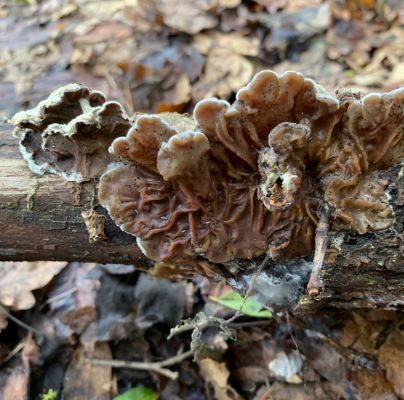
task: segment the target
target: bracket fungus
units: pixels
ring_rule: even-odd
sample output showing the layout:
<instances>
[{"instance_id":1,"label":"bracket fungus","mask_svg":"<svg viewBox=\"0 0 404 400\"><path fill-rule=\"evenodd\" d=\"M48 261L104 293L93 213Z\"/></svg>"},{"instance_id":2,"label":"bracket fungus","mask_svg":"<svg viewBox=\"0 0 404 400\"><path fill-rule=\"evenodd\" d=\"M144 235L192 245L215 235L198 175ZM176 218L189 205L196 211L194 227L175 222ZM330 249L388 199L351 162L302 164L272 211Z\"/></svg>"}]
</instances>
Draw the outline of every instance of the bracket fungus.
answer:
<instances>
[{"instance_id":1,"label":"bracket fungus","mask_svg":"<svg viewBox=\"0 0 404 400\"><path fill-rule=\"evenodd\" d=\"M158 263L186 265L195 265L195 260L202 259L217 263L225 263L235 259L250 259L269 252L274 260L307 255L313 250L319 207L327 206L330 227L363 233L388 228L395 220L385 192L387 183L377 180L377 170L397 163L404 156L403 143L404 118L403 107L404 88L383 95L371 94L361 100L349 93L339 99L326 93L322 87L298 73L289 72L279 75L271 71L262 71L245 87L239 91L233 104L214 98L203 100L197 104L192 118L180 114L141 115L125 137L115 139L109 151L121 160L112 166L100 177L99 200L122 230L137 237L137 242L145 255Z\"/></svg>"},{"instance_id":2,"label":"bracket fungus","mask_svg":"<svg viewBox=\"0 0 404 400\"><path fill-rule=\"evenodd\" d=\"M48 171L59 174L70 180L82 181L101 175L98 194L100 203L107 209L113 221L124 231L136 237L138 245L145 255L156 262L156 269L168 273L178 271L183 275L195 272L209 274L211 263L230 263L236 259L252 259L267 253L276 261L310 255L315 247L314 271L308 287L318 293L319 273L327 245L327 229L346 230L361 234L390 228L394 222L394 215L386 192L388 183L378 178L381 170L400 163L404 158L404 88L381 94L370 94L361 99L357 92L347 90L331 95L313 81L292 70L281 75L269 71L260 71L248 85L240 89L233 104L214 98L202 100L196 105L193 116L170 113L151 115L139 114L133 123L118 103L106 102L102 94L80 85L69 85L56 91L34 109L14 116L15 132L21 139L21 150L33 171L41 173Z\"/></svg>"},{"instance_id":3,"label":"bracket fungus","mask_svg":"<svg viewBox=\"0 0 404 400\"><path fill-rule=\"evenodd\" d=\"M70 84L54 91L48 98L41 102L33 109L17 113L11 120L16 127L14 133L20 140L20 150L32 171L39 174L50 172L63 176L66 180L81 182L100 175L105 169L109 158L108 148L114 138L124 135L131 125L128 117L120 104L112 101L106 102L103 94L78 84Z\"/></svg>"}]
</instances>

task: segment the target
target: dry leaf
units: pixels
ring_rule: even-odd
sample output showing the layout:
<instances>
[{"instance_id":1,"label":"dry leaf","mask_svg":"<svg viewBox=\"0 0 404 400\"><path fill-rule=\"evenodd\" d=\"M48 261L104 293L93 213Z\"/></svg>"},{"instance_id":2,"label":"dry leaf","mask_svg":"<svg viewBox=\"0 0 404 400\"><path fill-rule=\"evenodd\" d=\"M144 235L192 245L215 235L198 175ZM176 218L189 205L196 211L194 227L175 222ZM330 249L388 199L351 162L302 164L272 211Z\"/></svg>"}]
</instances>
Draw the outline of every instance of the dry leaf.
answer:
<instances>
[{"instance_id":1,"label":"dry leaf","mask_svg":"<svg viewBox=\"0 0 404 400\"><path fill-rule=\"evenodd\" d=\"M35 300L32 291L43 287L49 283L55 275L57 275L67 264L67 262L0 262L0 303L14 310L25 310L34 306Z\"/></svg>"},{"instance_id":2,"label":"dry leaf","mask_svg":"<svg viewBox=\"0 0 404 400\"><path fill-rule=\"evenodd\" d=\"M98 20L111 20L111 18L120 12L126 7L137 7L139 2L140 1L134 0L106 1L104 0L75 0L75 4L76 3L81 13L88 18L95 18Z\"/></svg>"},{"instance_id":3,"label":"dry leaf","mask_svg":"<svg viewBox=\"0 0 404 400\"><path fill-rule=\"evenodd\" d=\"M207 54L213 47L221 47L231 49L234 53L246 56L258 56L260 43L259 38L252 36L252 37L244 35L242 32L222 33L214 31L216 32L203 33L199 34L194 37L194 46L203 54Z\"/></svg>"},{"instance_id":4,"label":"dry leaf","mask_svg":"<svg viewBox=\"0 0 404 400\"><path fill-rule=\"evenodd\" d=\"M66 335L70 336L73 331L76 335L80 336L80 341L87 351L93 351L96 338L96 293L100 286L100 278L102 274L102 270L93 263L74 263L69 264L67 268L56 278L52 288L48 294L50 308L54 317L60 323L66 326Z\"/></svg>"},{"instance_id":5,"label":"dry leaf","mask_svg":"<svg viewBox=\"0 0 404 400\"><path fill-rule=\"evenodd\" d=\"M21 354L21 358L8 377L4 385L0 390L0 399L9 400L20 400L27 399L28 395L31 369L31 364L37 363L39 358L39 349L32 337L32 333L29 333L25 341L23 349Z\"/></svg>"},{"instance_id":6,"label":"dry leaf","mask_svg":"<svg viewBox=\"0 0 404 400\"><path fill-rule=\"evenodd\" d=\"M91 28L91 30L84 35L76 36L73 41L78 44L93 44L106 41L113 40L120 40L125 39L133 35L133 29L127 25L112 21L101 23Z\"/></svg>"},{"instance_id":7,"label":"dry leaf","mask_svg":"<svg viewBox=\"0 0 404 400\"><path fill-rule=\"evenodd\" d=\"M196 0L192 1L186 0L157 0L156 3L157 8L161 13L164 19L164 23L168 26L190 34L194 34L206 29L212 28L216 26L218 21L215 13L209 12L211 7L211 2L208 0Z\"/></svg>"},{"instance_id":8,"label":"dry leaf","mask_svg":"<svg viewBox=\"0 0 404 400\"><path fill-rule=\"evenodd\" d=\"M228 8L234 8L240 5L241 4L241 0L217 0L219 7Z\"/></svg>"},{"instance_id":9,"label":"dry leaf","mask_svg":"<svg viewBox=\"0 0 404 400\"><path fill-rule=\"evenodd\" d=\"M386 372L387 379L393 384L395 392L400 398L404 398L404 331L397 329L388 335L388 337L385 343L381 347L379 351L379 361L381 365Z\"/></svg>"},{"instance_id":10,"label":"dry leaf","mask_svg":"<svg viewBox=\"0 0 404 400\"><path fill-rule=\"evenodd\" d=\"M92 365L90 361L92 358L101 359L112 359L112 353L107 343L97 343L93 353L86 354L83 348L79 348L73 353L72 360L67 370L64 378L63 393L63 398L67 400L97 399L98 400L110 400L113 385L112 368L108 366L100 366Z\"/></svg>"},{"instance_id":11,"label":"dry leaf","mask_svg":"<svg viewBox=\"0 0 404 400\"><path fill-rule=\"evenodd\" d=\"M193 98L198 99L216 96L222 98L228 97L231 93L236 91L248 83L252 77L254 72L254 67L250 61L227 48L216 47L208 54L205 69L205 73L201 80L193 87Z\"/></svg>"},{"instance_id":12,"label":"dry leaf","mask_svg":"<svg viewBox=\"0 0 404 400\"><path fill-rule=\"evenodd\" d=\"M350 372L349 379L358 392L357 400L396 400L397 398L393 392L391 383L386 379L385 374L381 371L375 372L367 371L363 369L359 369Z\"/></svg>"},{"instance_id":13,"label":"dry leaf","mask_svg":"<svg viewBox=\"0 0 404 400\"><path fill-rule=\"evenodd\" d=\"M200 369L203 376L205 380L213 386L215 394L215 398L218 400L232 400L232 397L228 395L229 390L228 379L230 374L225 363L219 363L214 360L209 358L205 358L199 362Z\"/></svg>"}]
</instances>

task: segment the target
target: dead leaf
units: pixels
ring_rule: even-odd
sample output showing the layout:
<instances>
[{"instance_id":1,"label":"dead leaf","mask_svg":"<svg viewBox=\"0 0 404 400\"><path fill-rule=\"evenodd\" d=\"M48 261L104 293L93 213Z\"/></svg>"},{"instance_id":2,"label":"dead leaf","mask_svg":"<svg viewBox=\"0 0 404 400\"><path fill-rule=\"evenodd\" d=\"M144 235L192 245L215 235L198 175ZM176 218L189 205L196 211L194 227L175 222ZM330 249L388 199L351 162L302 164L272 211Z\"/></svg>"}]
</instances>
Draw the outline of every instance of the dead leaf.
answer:
<instances>
[{"instance_id":1,"label":"dead leaf","mask_svg":"<svg viewBox=\"0 0 404 400\"><path fill-rule=\"evenodd\" d=\"M381 365L386 372L387 379L393 384L395 392L400 398L404 398L404 331L398 328L390 333L385 342L379 350L379 361Z\"/></svg>"},{"instance_id":2,"label":"dead leaf","mask_svg":"<svg viewBox=\"0 0 404 400\"><path fill-rule=\"evenodd\" d=\"M167 112L177 112L181 113L184 109L185 106L189 101L191 97L191 86L188 78L186 74L182 73L178 77L176 81L173 86L169 89L163 92L163 97L160 102L156 105L155 110L156 113Z\"/></svg>"},{"instance_id":3,"label":"dead leaf","mask_svg":"<svg viewBox=\"0 0 404 400\"><path fill-rule=\"evenodd\" d=\"M297 375L302 369L303 365L302 357L296 349L287 354L284 351L277 353L275 358L269 362L268 366L270 370L274 373L276 377L284 379L287 383L301 383L302 379Z\"/></svg>"},{"instance_id":4,"label":"dead leaf","mask_svg":"<svg viewBox=\"0 0 404 400\"><path fill-rule=\"evenodd\" d=\"M137 307L133 284L123 282L121 276L111 276L105 273L100 280L100 287L97 291L96 296L97 322L97 341L115 341L127 339L133 336L136 327L134 323Z\"/></svg>"},{"instance_id":5,"label":"dead leaf","mask_svg":"<svg viewBox=\"0 0 404 400\"><path fill-rule=\"evenodd\" d=\"M162 15L166 25L172 28L191 34L195 34L203 30L215 27L218 22L217 15L209 10L212 6L210 0L195 0L191 2L188 0L156 0L156 6Z\"/></svg>"},{"instance_id":6,"label":"dead leaf","mask_svg":"<svg viewBox=\"0 0 404 400\"><path fill-rule=\"evenodd\" d=\"M0 262L0 303L14 310L25 310L34 306L35 300L32 291L43 287L49 283L67 264L67 262Z\"/></svg>"},{"instance_id":7,"label":"dead leaf","mask_svg":"<svg viewBox=\"0 0 404 400\"><path fill-rule=\"evenodd\" d=\"M113 275L123 275L132 273L137 270L136 269L134 265L120 264L104 264L100 266L110 274Z\"/></svg>"},{"instance_id":8,"label":"dead leaf","mask_svg":"<svg viewBox=\"0 0 404 400\"><path fill-rule=\"evenodd\" d=\"M20 400L27 399L28 397L29 386L31 370L31 365L37 363L39 358L39 349L32 337L32 333L29 333L26 337L20 359L16 364L2 388L0 388L0 398L6 400Z\"/></svg>"},{"instance_id":9,"label":"dead leaf","mask_svg":"<svg viewBox=\"0 0 404 400\"><path fill-rule=\"evenodd\" d=\"M75 0L80 12L88 18L95 18L98 20L111 20L115 15L119 15L120 11L121 13L125 7L134 7L138 6L139 1L135 0L105 1L106 0Z\"/></svg>"},{"instance_id":10,"label":"dead leaf","mask_svg":"<svg viewBox=\"0 0 404 400\"><path fill-rule=\"evenodd\" d=\"M96 292L100 285L100 280L101 276L104 271L94 263L70 263L66 269L56 278L52 288L48 294L48 303L50 307L52 317L58 319L58 325L63 327L64 336L71 337L74 333L78 335L83 346L89 351L93 350L96 337Z\"/></svg>"},{"instance_id":11,"label":"dead leaf","mask_svg":"<svg viewBox=\"0 0 404 400\"><path fill-rule=\"evenodd\" d=\"M125 39L133 35L133 30L130 26L112 21L101 23L92 27L90 31L83 35L77 36L74 38L74 42L78 44L93 44L106 41L115 40L120 40Z\"/></svg>"},{"instance_id":12,"label":"dead leaf","mask_svg":"<svg viewBox=\"0 0 404 400\"><path fill-rule=\"evenodd\" d=\"M110 400L111 398L113 383L112 372L112 368L108 366L101 366L91 365L90 358L103 359L112 359L112 353L107 343L97 343L93 353L86 353L83 348L78 348L73 354L71 363L67 369L64 379L63 392L63 399L68 400L97 399L98 400Z\"/></svg>"},{"instance_id":13,"label":"dead leaf","mask_svg":"<svg viewBox=\"0 0 404 400\"><path fill-rule=\"evenodd\" d=\"M395 65L393 70L392 71L390 76L390 80L394 82L397 87L404 84L404 62L402 62Z\"/></svg>"},{"instance_id":14,"label":"dead leaf","mask_svg":"<svg viewBox=\"0 0 404 400\"><path fill-rule=\"evenodd\" d=\"M241 4L241 0L217 0L218 4L219 7L228 8L234 8L240 5Z\"/></svg>"},{"instance_id":15,"label":"dead leaf","mask_svg":"<svg viewBox=\"0 0 404 400\"><path fill-rule=\"evenodd\" d=\"M179 323L183 317L185 308L186 298L185 286L180 283L174 283L166 279L155 279L143 273L140 276L135 289L135 296L138 302L138 309L136 319L136 325L141 329L146 329L158 323L164 324L172 328ZM159 296L155 295L159 292Z\"/></svg>"},{"instance_id":16,"label":"dead leaf","mask_svg":"<svg viewBox=\"0 0 404 400\"><path fill-rule=\"evenodd\" d=\"M369 317L368 313L354 312L344 322L344 326L339 339L340 344L345 347L349 348L361 353L370 354L374 353L380 333L385 329L385 324L380 323L376 320L372 321Z\"/></svg>"},{"instance_id":17,"label":"dead leaf","mask_svg":"<svg viewBox=\"0 0 404 400\"><path fill-rule=\"evenodd\" d=\"M386 400L396 400L397 398L393 392L393 389L391 384L386 378L382 371L373 373L369 371L363 370L357 370L355 371L351 371L349 375L349 379L354 387L355 387L358 394L358 400L377 400L381 399Z\"/></svg>"},{"instance_id":18,"label":"dead leaf","mask_svg":"<svg viewBox=\"0 0 404 400\"><path fill-rule=\"evenodd\" d=\"M289 399L298 400L314 400L312 399L320 400L342 398L347 398L345 397L337 397L333 396L328 392L324 390L320 384L291 385L285 383L275 382L269 387L265 387L261 388L254 399L255 400L291 400Z\"/></svg>"},{"instance_id":19,"label":"dead leaf","mask_svg":"<svg viewBox=\"0 0 404 400\"><path fill-rule=\"evenodd\" d=\"M205 73L201 80L193 87L193 96L196 100L215 96L225 98L229 96L232 92L236 92L240 88L247 84L254 74L254 67L250 61L227 48L215 47L209 53L206 60Z\"/></svg>"},{"instance_id":20,"label":"dead leaf","mask_svg":"<svg viewBox=\"0 0 404 400\"><path fill-rule=\"evenodd\" d=\"M226 363L220 363L214 360L209 358L204 359L199 361L200 370L205 380L213 386L216 400L231 400L234 398L229 395L229 390L228 379L230 374L225 364Z\"/></svg>"},{"instance_id":21,"label":"dead leaf","mask_svg":"<svg viewBox=\"0 0 404 400\"><path fill-rule=\"evenodd\" d=\"M258 37L250 36L245 35L243 32L222 33L215 31L213 32L205 33L201 33L195 36L194 40L194 44L197 50L198 50L203 54L208 54L210 50L215 47L222 47L233 51L234 53L245 56L258 56L260 43Z\"/></svg>"}]
</instances>

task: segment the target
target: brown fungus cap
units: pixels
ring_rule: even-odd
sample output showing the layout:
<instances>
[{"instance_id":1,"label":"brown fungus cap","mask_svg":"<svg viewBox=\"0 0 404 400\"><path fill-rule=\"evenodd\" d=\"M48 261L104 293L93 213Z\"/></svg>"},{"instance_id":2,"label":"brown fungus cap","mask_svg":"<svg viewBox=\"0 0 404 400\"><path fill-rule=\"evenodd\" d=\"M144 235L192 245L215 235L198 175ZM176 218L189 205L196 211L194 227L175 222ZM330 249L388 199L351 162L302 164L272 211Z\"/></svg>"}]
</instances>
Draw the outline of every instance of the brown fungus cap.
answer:
<instances>
[{"instance_id":1,"label":"brown fungus cap","mask_svg":"<svg viewBox=\"0 0 404 400\"><path fill-rule=\"evenodd\" d=\"M126 136L115 140L109 151L122 159L100 177L99 200L108 210L113 220L125 231L137 237L137 242L145 254L162 265L189 265L202 258L215 262L227 262L237 258L251 259L269 251L274 259L285 259L309 254L312 249L317 219L316 210L319 204L325 202L331 206L332 227L354 230L360 233L389 227L394 220L385 194L386 184L377 179L377 169L391 165L403 157L403 89L383 95L370 95L361 100L350 96L340 101L312 81L295 72L278 75L271 71L262 71L244 88L239 91L233 104L217 99L207 99L197 103L193 118L173 113L153 116L141 115Z\"/></svg>"},{"instance_id":2,"label":"brown fungus cap","mask_svg":"<svg viewBox=\"0 0 404 400\"><path fill-rule=\"evenodd\" d=\"M125 134L130 126L129 118L119 104L115 102L106 102L103 94L78 84L70 84L55 91L45 100L41 102L33 109L18 113L11 120L16 126L15 135L20 138L20 148L32 171L41 174L49 172L63 176L66 180L79 182L91 179L104 171L108 160L108 148L114 138Z\"/></svg>"}]
</instances>

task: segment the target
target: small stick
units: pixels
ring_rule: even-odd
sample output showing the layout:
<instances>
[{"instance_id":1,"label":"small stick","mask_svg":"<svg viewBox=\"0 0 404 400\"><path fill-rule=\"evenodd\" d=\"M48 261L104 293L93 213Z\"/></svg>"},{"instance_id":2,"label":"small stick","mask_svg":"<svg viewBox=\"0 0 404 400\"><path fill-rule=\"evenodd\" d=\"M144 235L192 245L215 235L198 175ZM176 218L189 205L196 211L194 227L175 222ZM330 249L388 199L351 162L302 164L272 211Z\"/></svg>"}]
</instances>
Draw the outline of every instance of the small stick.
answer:
<instances>
[{"instance_id":1,"label":"small stick","mask_svg":"<svg viewBox=\"0 0 404 400\"><path fill-rule=\"evenodd\" d=\"M263 269L268 263L271 257L270 253L268 252L267 252L263 260L256 270L243 298L242 302L239 308L235 314L230 318L225 321L228 325L237 319L242 315L242 311L244 306L254 287L256 280L261 273Z\"/></svg>"},{"instance_id":2,"label":"small stick","mask_svg":"<svg viewBox=\"0 0 404 400\"><path fill-rule=\"evenodd\" d=\"M174 380L178 378L178 372L169 370L170 369L165 368L179 363L193 355L193 350L189 350L186 352L177 354L177 355L162 361L158 362L141 362L121 360L90 359L91 364L95 365L108 366L118 368L124 368L141 370L152 371L160 374Z\"/></svg>"},{"instance_id":3,"label":"small stick","mask_svg":"<svg viewBox=\"0 0 404 400\"><path fill-rule=\"evenodd\" d=\"M325 255L328 245L328 231L329 227L328 218L328 213L325 209L320 212L320 217L319 222L317 226L315 237L315 252L313 261L313 265L309 281L307 287L307 293L310 297L314 297L318 295L322 291L323 287L323 283L320 277L320 273L323 265Z\"/></svg>"},{"instance_id":4,"label":"small stick","mask_svg":"<svg viewBox=\"0 0 404 400\"><path fill-rule=\"evenodd\" d=\"M4 306L0 304L0 313L2 314L8 319L12 321L19 326L24 329L28 331L33 333L39 337L43 336L41 332L27 324L12 315Z\"/></svg>"}]
</instances>

